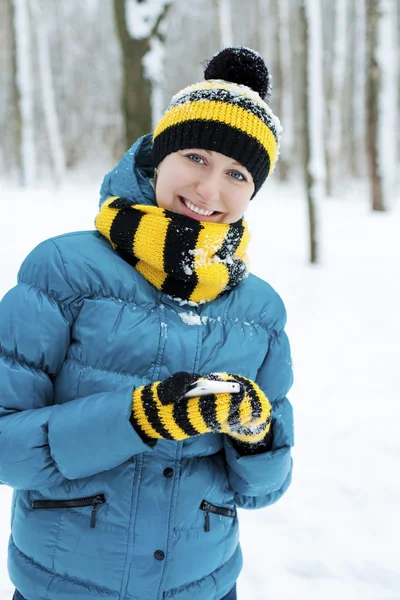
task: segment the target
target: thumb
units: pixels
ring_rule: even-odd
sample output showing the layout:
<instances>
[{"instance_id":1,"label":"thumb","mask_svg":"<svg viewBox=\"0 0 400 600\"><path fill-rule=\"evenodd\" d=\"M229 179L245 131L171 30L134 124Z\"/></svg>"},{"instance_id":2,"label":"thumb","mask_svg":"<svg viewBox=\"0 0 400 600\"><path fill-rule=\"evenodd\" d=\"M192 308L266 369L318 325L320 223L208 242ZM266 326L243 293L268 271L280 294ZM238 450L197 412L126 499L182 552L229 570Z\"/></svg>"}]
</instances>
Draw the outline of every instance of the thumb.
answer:
<instances>
[{"instance_id":1,"label":"thumb","mask_svg":"<svg viewBox=\"0 0 400 600\"><path fill-rule=\"evenodd\" d=\"M200 378L200 374L192 374L185 372L178 372L170 377L159 383L157 390L158 396L162 404L165 405L173 403L181 399L195 382Z\"/></svg>"}]
</instances>

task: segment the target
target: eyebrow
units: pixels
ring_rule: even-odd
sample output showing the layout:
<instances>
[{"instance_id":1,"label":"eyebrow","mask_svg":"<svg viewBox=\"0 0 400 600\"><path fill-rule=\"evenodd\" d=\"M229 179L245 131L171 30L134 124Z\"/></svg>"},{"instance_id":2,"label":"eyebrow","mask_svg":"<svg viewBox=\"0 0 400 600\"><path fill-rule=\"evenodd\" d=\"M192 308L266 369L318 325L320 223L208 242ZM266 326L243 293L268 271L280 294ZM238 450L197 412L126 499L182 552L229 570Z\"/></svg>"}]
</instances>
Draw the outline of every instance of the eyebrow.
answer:
<instances>
[{"instance_id":1,"label":"eyebrow","mask_svg":"<svg viewBox=\"0 0 400 600\"><path fill-rule=\"evenodd\" d=\"M232 163L234 165L236 165L240 167L245 168L242 164L237 161L233 160ZM208 150L202 150L205 152L209 155L211 156L212 154L212 152Z\"/></svg>"}]
</instances>

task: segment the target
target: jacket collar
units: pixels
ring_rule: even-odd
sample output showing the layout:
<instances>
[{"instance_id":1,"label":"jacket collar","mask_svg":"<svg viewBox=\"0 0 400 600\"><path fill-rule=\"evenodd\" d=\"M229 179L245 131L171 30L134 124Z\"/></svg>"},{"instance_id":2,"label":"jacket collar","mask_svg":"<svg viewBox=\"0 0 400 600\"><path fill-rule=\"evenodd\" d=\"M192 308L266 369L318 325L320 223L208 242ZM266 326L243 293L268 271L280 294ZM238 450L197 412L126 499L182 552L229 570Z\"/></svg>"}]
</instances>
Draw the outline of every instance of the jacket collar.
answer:
<instances>
[{"instance_id":1,"label":"jacket collar","mask_svg":"<svg viewBox=\"0 0 400 600\"><path fill-rule=\"evenodd\" d=\"M147 134L137 140L125 154L116 166L104 177L100 192L100 197L99 206L101 207L107 198L118 196L126 199L135 204L139 204L156 206L156 202L153 184L154 167L153 164L153 155L152 134Z\"/></svg>"}]
</instances>

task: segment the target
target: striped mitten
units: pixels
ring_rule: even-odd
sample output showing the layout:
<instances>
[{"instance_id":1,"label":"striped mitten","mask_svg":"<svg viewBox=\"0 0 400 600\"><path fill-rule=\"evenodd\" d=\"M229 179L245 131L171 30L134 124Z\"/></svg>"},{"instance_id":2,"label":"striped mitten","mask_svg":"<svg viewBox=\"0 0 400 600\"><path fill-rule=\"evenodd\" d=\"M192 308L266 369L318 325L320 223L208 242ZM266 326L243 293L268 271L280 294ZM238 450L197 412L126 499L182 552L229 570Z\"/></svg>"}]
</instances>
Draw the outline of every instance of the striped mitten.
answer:
<instances>
[{"instance_id":1,"label":"striped mitten","mask_svg":"<svg viewBox=\"0 0 400 600\"><path fill-rule=\"evenodd\" d=\"M156 439L183 440L195 436L212 432L226 433L242 444L256 445L262 442L269 430L271 406L263 393L254 382L242 377L219 373L203 377L197 374L179 372L161 382L146 385L134 390L131 419L132 424L143 440ZM198 379L234 381L241 385L241 392L234 394L215 394L187 399L184 395Z\"/></svg>"},{"instance_id":2,"label":"striped mitten","mask_svg":"<svg viewBox=\"0 0 400 600\"><path fill-rule=\"evenodd\" d=\"M230 436L239 446L249 450L263 444L271 429L271 415L272 407L264 393L258 385L253 381L247 378L237 375L229 375L225 373L216 373L211 376L222 380L234 381L240 384L241 392L237 394L228 394L232 398L229 411L229 416L225 421L221 423L220 431ZM220 398L221 394L217 394L217 403L221 402Z\"/></svg>"}]
</instances>

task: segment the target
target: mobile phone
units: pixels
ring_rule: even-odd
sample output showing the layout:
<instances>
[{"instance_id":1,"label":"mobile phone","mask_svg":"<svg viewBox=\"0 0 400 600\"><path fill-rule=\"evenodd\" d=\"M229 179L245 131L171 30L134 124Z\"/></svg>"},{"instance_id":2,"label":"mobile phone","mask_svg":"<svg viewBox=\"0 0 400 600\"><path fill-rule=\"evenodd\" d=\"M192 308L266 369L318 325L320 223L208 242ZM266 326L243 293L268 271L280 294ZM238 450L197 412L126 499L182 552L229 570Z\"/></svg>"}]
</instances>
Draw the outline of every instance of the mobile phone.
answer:
<instances>
[{"instance_id":1,"label":"mobile phone","mask_svg":"<svg viewBox=\"0 0 400 600\"><path fill-rule=\"evenodd\" d=\"M193 384L189 391L183 396L186 398L190 398L199 396L203 396L212 394L229 393L240 393L240 384L235 382L227 381L204 380L200 380Z\"/></svg>"}]
</instances>

